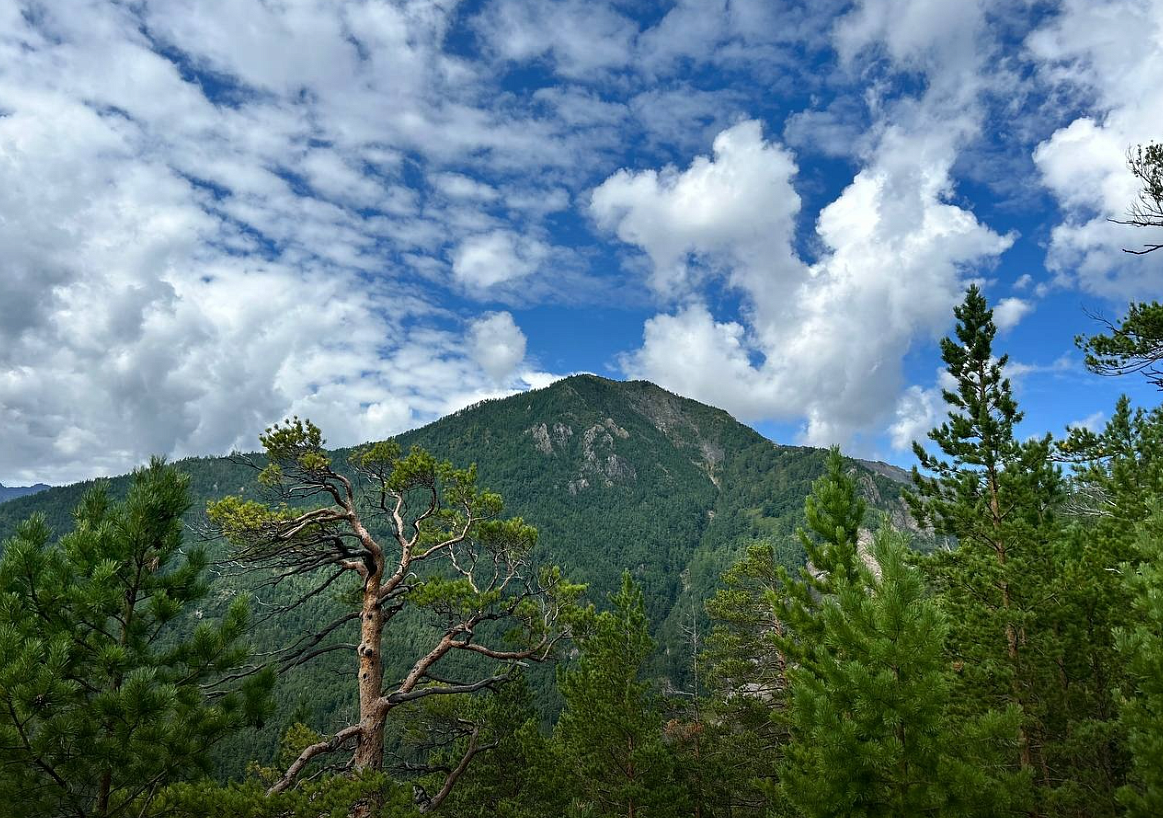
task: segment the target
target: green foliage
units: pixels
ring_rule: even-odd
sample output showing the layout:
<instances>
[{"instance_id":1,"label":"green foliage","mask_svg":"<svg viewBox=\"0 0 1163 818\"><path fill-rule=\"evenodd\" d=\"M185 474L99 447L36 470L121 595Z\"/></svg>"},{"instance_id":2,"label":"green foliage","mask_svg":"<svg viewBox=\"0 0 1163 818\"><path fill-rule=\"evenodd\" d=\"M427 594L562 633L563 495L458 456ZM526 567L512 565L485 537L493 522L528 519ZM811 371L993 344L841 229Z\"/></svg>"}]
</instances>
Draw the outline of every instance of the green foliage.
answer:
<instances>
[{"instance_id":1,"label":"green foliage","mask_svg":"<svg viewBox=\"0 0 1163 818\"><path fill-rule=\"evenodd\" d=\"M1124 567L1132 597L1132 616L1120 632L1119 649L1127 664L1128 684L1122 704L1122 723L1127 732L1127 745L1132 761L1129 784L1120 790L1119 799L1131 818L1146 818L1163 814L1163 514L1156 510L1141 528L1138 542L1142 559L1137 568L1131 565Z\"/></svg>"},{"instance_id":2,"label":"green foliage","mask_svg":"<svg viewBox=\"0 0 1163 818\"><path fill-rule=\"evenodd\" d=\"M796 533L809 561L820 574L819 579L811 580L821 593L826 593L828 583L842 578L850 582L856 579L858 573L857 552L857 541L867 508L867 502L858 495L855 481L846 471L846 466L837 446L829 451L825 473L813 484L812 491L805 500L805 515L809 531L815 534L815 538L802 528Z\"/></svg>"},{"instance_id":3,"label":"green foliage","mask_svg":"<svg viewBox=\"0 0 1163 818\"><path fill-rule=\"evenodd\" d=\"M1157 367L1163 358L1163 305L1153 301L1132 303L1124 317L1116 322L1105 321L1107 332L1090 336L1078 335L1075 342L1083 352L1087 368L1096 374L1111 376L1140 373L1157 386L1163 388L1163 372Z\"/></svg>"},{"instance_id":4,"label":"green foliage","mask_svg":"<svg viewBox=\"0 0 1163 818\"><path fill-rule=\"evenodd\" d=\"M819 638L822 621L818 615L821 601L834 593L838 582L854 582L859 575L861 563L858 554L859 531L866 511L866 503L859 497L855 482L845 470L845 465L838 448L833 448L828 455L825 474L815 481L805 503L805 514L810 531L799 528L796 535L810 561L794 575L782 566L778 566L779 587L768 590L769 604L782 625L776 628L776 647L783 655L798 662L810 662L814 645Z\"/></svg>"},{"instance_id":5,"label":"green foliage","mask_svg":"<svg viewBox=\"0 0 1163 818\"><path fill-rule=\"evenodd\" d=\"M618 588L625 568L643 589L651 629L659 643L642 674L686 689L695 686L684 629L691 625L691 610L699 611L698 628L711 630L701 607L718 587L719 577L757 541L770 545L778 562L795 571L806 559L794 531L804 523L803 498L825 467L826 451L775 445L721 411L675 396L644 382L617 383L590 376L576 376L544 389L479 405L388 441L327 453L334 470L353 477L355 467L389 476L415 444L440 459L479 464L476 482L504 495L506 511L538 530L537 542L526 541L533 563L561 565L559 575L588 586L591 599L601 599ZM213 522L237 521L236 535L255 535L291 513L262 501L300 473L297 458L317 443L305 424L277 449L279 478L266 485L255 482L256 471L239 459L198 458L182 461L195 503L186 521L202 529L206 500L218 501ZM295 708L307 702L307 723L324 734L349 720L356 698L344 681L349 658L335 651L283 674L276 692L279 711L258 734L226 741L216 752L219 773L239 777L251 759L272 757ZM259 578L230 572L216 580L216 591L202 603L206 617L222 617L231 596L252 592L263 603L253 624L252 641L267 648L285 646L352 607L358 584L346 578L277 619L269 611L300 596L308 587L292 576L273 588L257 587ZM72 528L68 510L91 484L78 484L0 504L0 537L10 534L19 520L39 511L57 532ZM386 674L400 674L409 647L431 637L433 623L400 613L385 647ZM862 496L877 509L898 509L900 485L848 460ZM551 668L529 668L529 682L542 722L550 720L561 706ZM116 477L107 484L111 501L125 497L129 479ZM608 475L595 469L613 455L631 468ZM539 449L532 433L545 424L551 451ZM211 542L206 556L217 561L226 556L222 542ZM260 455L250 458L260 470L273 464ZM413 465L412 474L431 474Z\"/></svg>"},{"instance_id":6,"label":"green foliage","mask_svg":"<svg viewBox=\"0 0 1163 818\"><path fill-rule=\"evenodd\" d=\"M248 653L242 639L249 621L245 598L234 601L215 625L193 607L206 599L205 556L200 549L182 546L182 517L190 503L186 477L157 459L135 474L126 500L114 505L100 485L87 492L75 511L76 529L55 543L43 518L33 516L5 543L0 572L0 802L21 814L107 816L146 814L161 787L170 782L209 771L209 748L244 724L259 724L268 713L267 697L274 678L269 674L250 675L240 687L225 685L225 677L245 662Z\"/></svg>"},{"instance_id":7,"label":"green foliage","mask_svg":"<svg viewBox=\"0 0 1163 818\"><path fill-rule=\"evenodd\" d=\"M165 791L159 801L159 814L176 818L349 818L356 807L363 805L374 805L367 818L413 818L417 815L406 787L390 780L385 774L367 771L353 776L335 776L308 782L292 790L272 796L267 796L265 786L258 780L231 783L224 786L208 781L172 786Z\"/></svg>"},{"instance_id":8,"label":"green foliage","mask_svg":"<svg viewBox=\"0 0 1163 818\"><path fill-rule=\"evenodd\" d=\"M876 568L859 566L849 575L835 574L830 581L832 593L820 602L818 636L810 648L810 660L790 671L791 733L782 769L781 792L807 818L861 818L865 816L998 815L1011 810L1010 795L1021 791L1012 780L993 778L1006 731L1012 735L1014 718L969 724L949 714L950 672L943 651L947 622L934 601L928 598L920 574L906 563L907 539L883 526L872 548Z\"/></svg>"},{"instance_id":9,"label":"green foliage","mask_svg":"<svg viewBox=\"0 0 1163 818\"><path fill-rule=\"evenodd\" d=\"M1126 541L1107 523L1094 524L1082 511L1096 497L1086 487L1104 492L1111 476L1100 463L1084 467L1069 486L1061 477L1049 436L1020 442L1013 429L1022 417L1004 374L1005 356L994 359L992 345L997 330L983 296L971 287L957 313L957 340L944 340L941 351L958 388L945 394L950 419L929 434L946 460L917 448L918 459L929 474L913 473L917 492L910 500L918 519L957 539L959 547L932 555L924 565L950 619L949 653L956 666L954 706L968 719L1017 708L1021 712L1013 767L1032 774L1034 809L1061 815L1115 815L1114 792L1123 774L1112 695L1122 673L1114 651L1112 631L1124 614L1109 602L1123 593L1114 569L1125 556ZM1096 436L1076 434L1056 452L1095 452L1104 445ZM1126 431L1129 416L1124 406L1114 425ZM1113 426L1103 437L1113 444L1122 432Z\"/></svg>"},{"instance_id":10,"label":"green foliage","mask_svg":"<svg viewBox=\"0 0 1163 818\"><path fill-rule=\"evenodd\" d=\"M674 759L663 740L662 717L651 697L649 685L639 679L642 668L652 651L642 591L625 572L619 592L611 596L612 610L596 614L591 631L577 640L581 655L576 664L560 673L559 684L565 705L554 734L557 757L576 804L586 806L595 816L658 816L683 814L682 792L674 784Z\"/></svg>"},{"instance_id":11,"label":"green foliage","mask_svg":"<svg viewBox=\"0 0 1163 818\"><path fill-rule=\"evenodd\" d=\"M440 743L411 766L434 771L414 782L421 792L421 800L438 792L444 784L449 770L455 769L471 747L478 751L463 776L439 809L440 814L463 818L536 818L564 808L558 770L552 762L548 741L539 730L539 719L526 677L519 671L495 692L484 696L452 696L429 700L423 711L413 717L419 724L411 733L413 741L428 742L434 734L441 737Z\"/></svg>"}]
</instances>

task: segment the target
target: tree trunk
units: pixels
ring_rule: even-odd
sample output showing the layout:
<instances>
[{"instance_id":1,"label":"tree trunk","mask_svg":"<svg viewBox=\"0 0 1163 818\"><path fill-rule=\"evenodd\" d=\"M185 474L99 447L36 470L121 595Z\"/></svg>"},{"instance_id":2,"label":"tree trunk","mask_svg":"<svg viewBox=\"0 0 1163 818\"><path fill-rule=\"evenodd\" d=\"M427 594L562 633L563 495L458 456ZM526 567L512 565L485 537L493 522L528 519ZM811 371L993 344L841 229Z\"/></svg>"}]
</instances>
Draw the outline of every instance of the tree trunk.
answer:
<instances>
[{"instance_id":1,"label":"tree trunk","mask_svg":"<svg viewBox=\"0 0 1163 818\"><path fill-rule=\"evenodd\" d=\"M352 767L357 773L367 770L378 771L383 769L385 717L381 704L383 681L382 643L383 617L379 603L379 571L366 581L361 610L361 639L357 649L359 662L359 723L361 728L352 760ZM377 812L382 799L374 793L356 805L352 813L353 818L369 818Z\"/></svg>"},{"instance_id":2,"label":"tree trunk","mask_svg":"<svg viewBox=\"0 0 1163 818\"><path fill-rule=\"evenodd\" d=\"M361 731L352 762L356 770L381 770L383 765L384 716L381 705L383 676L382 645L383 617L378 601L379 589L378 577L370 577L366 583L361 612L361 640L357 649L359 658L359 715Z\"/></svg>"}]
</instances>

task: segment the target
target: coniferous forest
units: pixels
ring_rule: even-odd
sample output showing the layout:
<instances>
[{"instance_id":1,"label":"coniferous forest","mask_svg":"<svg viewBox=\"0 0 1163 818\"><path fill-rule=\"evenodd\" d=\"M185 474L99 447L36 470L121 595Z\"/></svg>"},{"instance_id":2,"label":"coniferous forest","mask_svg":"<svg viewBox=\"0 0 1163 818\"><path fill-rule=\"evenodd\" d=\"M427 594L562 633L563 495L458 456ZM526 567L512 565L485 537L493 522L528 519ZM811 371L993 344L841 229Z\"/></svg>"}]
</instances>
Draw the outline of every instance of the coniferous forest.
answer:
<instances>
[{"instance_id":1,"label":"coniferous forest","mask_svg":"<svg viewBox=\"0 0 1163 818\"><path fill-rule=\"evenodd\" d=\"M429 813L457 818L713 818L858 818L1032 816L1153 818L1163 814L1163 407L1117 402L1102 427L1028 437L991 306L975 284L954 311L954 331L942 341L944 418L915 446L912 473L818 449L775 445L722 412L646 384L582 376L470 408L399 437L349 449L333 449L313 421L294 416L265 430L255 452L171 462L158 457L128 476L38 492L0 505L0 814L33 818L401 818ZM1078 345L1093 376L1146 377L1163 388L1163 304L1134 301L1117 321L1079 329ZM1150 220L1163 203L1163 155L1155 145L1131 161Z\"/></svg>"}]
</instances>

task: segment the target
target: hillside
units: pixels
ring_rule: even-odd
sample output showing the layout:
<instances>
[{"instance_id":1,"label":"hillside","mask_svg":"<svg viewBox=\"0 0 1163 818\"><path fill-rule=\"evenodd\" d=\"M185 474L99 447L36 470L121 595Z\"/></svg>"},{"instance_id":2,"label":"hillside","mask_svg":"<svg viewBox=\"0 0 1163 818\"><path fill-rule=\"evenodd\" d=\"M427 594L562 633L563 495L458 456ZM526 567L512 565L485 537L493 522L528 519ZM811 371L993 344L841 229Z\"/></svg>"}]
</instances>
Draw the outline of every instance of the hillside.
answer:
<instances>
[{"instance_id":1,"label":"hillside","mask_svg":"<svg viewBox=\"0 0 1163 818\"><path fill-rule=\"evenodd\" d=\"M788 541L801 520L803 499L823 467L823 450L776 445L722 411L670 393L648 382L616 382L589 375L571 377L539 390L476 405L397 438L404 446L418 444L458 464L478 463L481 484L504 495L508 512L522 516L540 529L540 561L560 564L571 578L589 583L591 600L602 603L627 568L644 588L655 636L662 647L654 672L676 685L685 684L690 650L684 643L683 624L704 616L701 604L712 592L718 577L752 540L765 537ZM338 660L299 671L281 687L285 708L309 700L322 727L344 705L349 686L330 670L345 668L345 660ZM180 461L180 467L191 475L197 514L208 500L233 492L253 494L253 472L225 458L197 458ZM58 532L68 528L70 511L89 483L50 489L0 506L0 538L31 513L42 512ZM859 462L853 463L871 505L905 519L899 499L901 483ZM266 624L255 633L260 643L285 637L295 623ZM253 584L254 578L228 577L218 584L222 597ZM324 600L318 608L301 612L308 622L324 617L336 600ZM126 491L127 477L110 480L115 496Z\"/></svg>"},{"instance_id":2,"label":"hillside","mask_svg":"<svg viewBox=\"0 0 1163 818\"><path fill-rule=\"evenodd\" d=\"M21 497L31 495L50 488L47 484L40 483L30 486L17 486L9 487L0 483L0 503Z\"/></svg>"}]
</instances>

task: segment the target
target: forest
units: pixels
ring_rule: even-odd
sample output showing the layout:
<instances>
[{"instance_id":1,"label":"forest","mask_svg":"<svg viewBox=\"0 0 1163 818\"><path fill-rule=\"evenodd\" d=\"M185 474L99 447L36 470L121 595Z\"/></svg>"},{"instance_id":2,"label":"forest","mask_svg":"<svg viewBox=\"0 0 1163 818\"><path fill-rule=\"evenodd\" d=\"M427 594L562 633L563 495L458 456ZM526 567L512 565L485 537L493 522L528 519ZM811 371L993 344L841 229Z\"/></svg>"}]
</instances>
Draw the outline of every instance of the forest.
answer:
<instances>
[{"instance_id":1,"label":"forest","mask_svg":"<svg viewBox=\"0 0 1163 818\"><path fill-rule=\"evenodd\" d=\"M942 349L946 419L930 431L906 486L832 451L774 447L721 413L642 384L608 385L593 377L483 406L396 439L333 451L312 421L293 417L266 430L258 454L170 464L158 458L123 481L102 481L5 503L0 578L0 806L14 816L356 817L726 816L1157 816L1163 811L1163 409L1118 401L1104 427L1027 438L991 309L979 287L969 286ZM1163 304L1142 301L1078 344L1095 376L1146 377L1163 387ZM1149 218L1163 203L1163 155L1153 146L1137 165ZM526 425L537 401L571 423ZM517 504L491 489L525 485Z\"/></svg>"}]
</instances>

